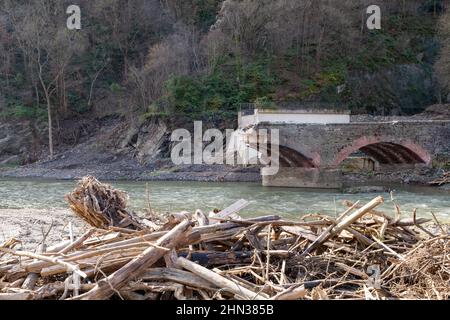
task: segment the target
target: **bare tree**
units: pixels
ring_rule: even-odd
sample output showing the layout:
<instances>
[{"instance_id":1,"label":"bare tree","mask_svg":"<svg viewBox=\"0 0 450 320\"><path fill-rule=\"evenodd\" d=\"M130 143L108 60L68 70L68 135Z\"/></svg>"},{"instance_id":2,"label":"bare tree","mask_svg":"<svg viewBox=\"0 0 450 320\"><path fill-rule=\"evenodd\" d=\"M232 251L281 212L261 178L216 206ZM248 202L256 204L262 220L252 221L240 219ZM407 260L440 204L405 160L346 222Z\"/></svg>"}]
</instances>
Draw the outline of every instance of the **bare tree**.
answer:
<instances>
[{"instance_id":1,"label":"bare tree","mask_svg":"<svg viewBox=\"0 0 450 320\"><path fill-rule=\"evenodd\" d=\"M439 35L442 44L440 53L439 58L435 65L435 70L437 78L442 88L444 93L450 94L450 11L446 11L440 19L439 24Z\"/></svg>"},{"instance_id":2,"label":"bare tree","mask_svg":"<svg viewBox=\"0 0 450 320\"><path fill-rule=\"evenodd\" d=\"M355 1L350 0L334 1L324 0L320 1L306 0L225 0L222 5L218 18L209 35L209 52L213 55L228 48L238 55L261 55L262 53L282 55L294 48L297 52L297 59L300 65L310 56L313 51L315 55L315 69L319 69L321 61L326 59L328 53L336 54L336 50L344 54L349 51L353 40L357 33L353 26L354 20L358 24L360 18L358 14L354 16L348 14L355 5Z\"/></svg>"},{"instance_id":3,"label":"bare tree","mask_svg":"<svg viewBox=\"0 0 450 320\"><path fill-rule=\"evenodd\" d=\"M108 41L116 48L120 51L123 63L123 70L124 78L127 79L129 69L130 65L131 53L138 48L141 43L146 42L142 40L153 34L158 28L158 26L161 22L161 9L159 1L155 0L98 0L89 2L90 14L101 23L108 28ZM144 47L139 49L146 49Z\"/></svg>"},{"instance_id":4,"label":"bare tree","mask_svg":"<svg viewBox=\"0 0 450 320\"><path fill-rule=\"evenodd\" d=\"M12 33L21 51L25 61L26 68L32 83L35 88L37 101L40 100L38 85L42 91L47 108L49 152L51 159L54 155L53 128L53 101L54 97L57 92L62 92L63 98L66 95L65 78L66 69L74 55L78 54L84 49L84 43L80 34L75 32L70 31L66 28L64 23L58 23L64 11L57 11L53 9L57 7L54 0L45 0L42 1L24 4L21 10L12 10L15 4L9 3L5 4L8 6L14 29Z\"/></svg>"},{"instance_id":5,"label":"bare tree","mask_svg":"<svg viewBox=\"0 0 450 320\"><path fill-rule=\"evenodd\" d=\"M135 67L130 68L133 83L139 94L141 107L145 109L154 101L161 97L163 93L164 85L171 76L178 76L191 74L197 72L202 69L203 64L199 46L199 36L196 31L180 23L175 29L177 30L164 41L156 44L151 47L147 56L145 65L141 68Z\"/></svg>"}]
</instances>

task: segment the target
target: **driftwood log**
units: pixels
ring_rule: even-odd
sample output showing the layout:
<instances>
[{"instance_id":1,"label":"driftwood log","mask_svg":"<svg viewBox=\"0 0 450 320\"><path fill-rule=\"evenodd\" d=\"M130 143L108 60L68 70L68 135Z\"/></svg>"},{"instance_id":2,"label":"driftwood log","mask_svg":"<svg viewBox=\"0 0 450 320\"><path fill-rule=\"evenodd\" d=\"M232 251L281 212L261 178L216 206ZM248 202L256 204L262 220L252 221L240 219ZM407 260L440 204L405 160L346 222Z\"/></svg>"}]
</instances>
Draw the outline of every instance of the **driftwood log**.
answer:
<instances>
[{"instance_id":1,"label":"driftwood log","mask_svg":"<svg viewBox=\"0 0 450 320\"><path fill-rule=\"evenodd\" d=\"M347 209L337 218L318 214L300 217L294 220L287 220L277 216L266 216L246 219L237 215L248 203L241 200L222 210L207 216L198 210L193 214L187 212L175 213L160 221L141 225L137 216L123 223L127 216L125 195L88 177L72 192L75 213L94 227L78 237L72 235L71 240L49 245L36 253L17 250L18 240L12 239L0 244L0 300L32 300L55 299L87 300L114 299L141 300L194 299L198 300L223 299L275 300L322 299L450 299L450 273L449 226L438 221L416 217L416 211L409 217L405 217L397 204L393 215L380 210L383 200L380 196L365 204L345 202ZM377 278L371 271L375 267L380 269Z\"/></svg>"},{"instance_id":2,"label":"driftwood log","mask_svg":"<svg viewBox=\"0 0 450 320\"><path fill-rule=\"evenodd\" d=\"M171 231L156 242L126 265L106 278L98 282L95 288L84 295L78 297L77 299L88 300L102 300L110 298L116 292L126 285L132 280L142 275L149 268L172 249L177 247L183 239L183 235L188 229L191 223L189 220L185 220L178 225Z\"/></svg>"}]
</instances>

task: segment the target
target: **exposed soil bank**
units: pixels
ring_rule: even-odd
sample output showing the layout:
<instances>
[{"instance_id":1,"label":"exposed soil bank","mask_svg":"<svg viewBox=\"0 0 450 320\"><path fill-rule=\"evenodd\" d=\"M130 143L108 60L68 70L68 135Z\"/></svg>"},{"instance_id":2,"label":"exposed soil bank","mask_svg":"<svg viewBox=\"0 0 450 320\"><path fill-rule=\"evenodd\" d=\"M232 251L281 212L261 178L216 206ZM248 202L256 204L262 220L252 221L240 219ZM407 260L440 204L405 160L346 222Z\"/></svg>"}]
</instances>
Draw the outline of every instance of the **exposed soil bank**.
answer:
<instances>
[{"instance_id":1,"label":"exposed soil bank","mask_svg":"<svg viewBox=\"0 0 450 320\"><path fill-rule=\"evenodd\" d=\"M222 165L206 166L208 165L174 166L170 158L171 143L170 136L171 131L163 121L154 120L143 123L135 127L129 125L124 118L116 117L111 117L84 123L75 121L67 125L64 134L65 140L60 142L57 147L56 155L53 160L46 159L47 151L43 146L35 156L40 159L30 164L23 156L29 153L32 147L31 140L22 133L26 127L25 123L16 127L9 127L5 144L19 141L23 148L10 149L0 148L0 177L17 178L42 178L64 180L72 180L88 175L93 175L102 180L151 180L230 182L257 182L261 181L258 168L238 168ZM1 162L4 157L9 159L13 155L22 160L18 162ZM68 138L77 137L73 141ZM22 167L18 165L28 163Z\"/></svg>"},{"instance_id":2,"label":"exposed soil bank","mask_svg":"<svg viewBox=\"0 0 450 320\"><path fill-rule=\"evenodd\" d=\"M96 165L89 164L89 165L72 168L62 167L56 167L45 165L34 165L10 169L6 169L0 170L0 177L5 178L40 178L56 180L75 180L87 175L91 175L97 177L101 180L116 181L187 181L212 182L261 182L260 172L258 168L235 168L224 166L184 166L180 167L176 166L157 169L151 169L137 164L133 167L133 163L119 161L115 163L100 163Z\"/></svg>"},{"instance_id":3,"label":"exposed soil bank","mask_svg":"<svg viewBox=\"0 0 450 320\"><path fill-rule=\"evenodd\" d=\"M34 141L28 123L13 125L0 124L0 177L15 178L40 178L64 180L78 179L86 175L92 175L101 180L195 181L214 182L261 182L259 167L248 168L219 165L210 166L206 165L174 166L170 158L170 151L174 145L169 139L173 128L186 126L190 131L189 124L184 123L176 124L157 119L150 119L138 124L132 125L123 117L111 116L99 119L66 121L61 124L60 138L56 146L56 157L51 160L46 159L47 151L43 138L38 142ZM429 168L418 168L391 173L364 173L348 174L343 177L344 184L354 185L360 183L370 184L379 183L426 184L442 175L442 170ZM450 104L429 107L425 113L416 116L425 119L449 119ZM218 129L233 128L236 124L222 123ZM205 125L205 129L213 124ZM45 129L41 136L45 137ZM443 160L442 165L447 164Z\"/></svg>"}]
</instances>

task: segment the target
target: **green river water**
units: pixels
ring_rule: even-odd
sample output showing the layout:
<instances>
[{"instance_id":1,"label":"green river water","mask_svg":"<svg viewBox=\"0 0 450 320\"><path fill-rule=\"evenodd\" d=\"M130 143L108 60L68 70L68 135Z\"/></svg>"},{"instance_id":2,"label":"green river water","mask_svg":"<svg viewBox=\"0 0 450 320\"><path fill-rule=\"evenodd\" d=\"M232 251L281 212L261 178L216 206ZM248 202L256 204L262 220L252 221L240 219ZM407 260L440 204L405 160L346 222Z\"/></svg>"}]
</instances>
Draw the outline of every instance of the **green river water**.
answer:
<instances>
[{"instance_id":1,"label":"green river water","mask_svg":"<svg viewBox=\"0 0 450 320\"><path fill-rule=\"evenodd\" d=\"M186 182L148 182L148 187L152 208L158 212L191 211L198 209L208 212L214 209L222 209L241 199L246 199L251 203L241 214L245 216L275 214L290 218L312 213L338 214L346 208L341 204L343 200L367 202L377 196L381 195L385 197L386 202L380 210L390 213L395 212L390 193L347 194L336 191L311 190L284 188L267 188L251 183L208 183ZM68 208L64 200L64 195L72 190L77 183L73 181L18 180L0 180L0 209L24 209L31 208L35 209ZM428 188L402 188L393 191L395 202L400 205L402 212L405 216L410 216L413 209L417 208L418 215L422 217L429 217L432 212L444 220L450 220L450 193L442 192ZM112 182L113 186L127 192L130 198L129 205L134 211L140 211L147 208L147 182Z\"/></svg>"}]
</instances>

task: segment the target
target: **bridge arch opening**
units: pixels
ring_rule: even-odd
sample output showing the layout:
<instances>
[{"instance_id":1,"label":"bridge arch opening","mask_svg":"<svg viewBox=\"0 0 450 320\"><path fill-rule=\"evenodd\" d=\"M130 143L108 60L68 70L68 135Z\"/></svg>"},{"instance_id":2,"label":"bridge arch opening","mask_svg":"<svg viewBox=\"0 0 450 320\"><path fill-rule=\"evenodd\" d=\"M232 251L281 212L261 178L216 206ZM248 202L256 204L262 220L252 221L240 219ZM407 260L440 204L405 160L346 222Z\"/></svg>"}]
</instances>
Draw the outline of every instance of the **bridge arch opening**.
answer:
<instances>
[{"instance_id":1,"label":"bridge arch opening","mask_svg":"<svg viewBox=\"0 0 450 320\"><path fill-rule=\"evenodd\" d=\"M361 169L365 169L371 171L376 171L381 166L396 166L415 165L420 164L427 165L431 162L431 158L427 151L414 144L402 144L391 142L386 142L383 141L379 142L361 144L357 142L349 148L342 150L338 155L335 164L336 167L346 164L348 165L353 159L353 164L358 164Z\"/></svg>"},{"instance_id":2,"label":"bridge arch opening","mask_svg":"<svg viewBox=\"0 0 450 320\"><path fill-rule=\"evenodd\" d=\"M292 167L311 168L315 168L317 167L314 163L312 159L309 158L303 154L297 151L287 147L283 146L279 146L279 158L281 167Z\"/></svg>"}]
</instances>

